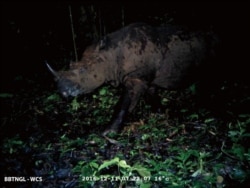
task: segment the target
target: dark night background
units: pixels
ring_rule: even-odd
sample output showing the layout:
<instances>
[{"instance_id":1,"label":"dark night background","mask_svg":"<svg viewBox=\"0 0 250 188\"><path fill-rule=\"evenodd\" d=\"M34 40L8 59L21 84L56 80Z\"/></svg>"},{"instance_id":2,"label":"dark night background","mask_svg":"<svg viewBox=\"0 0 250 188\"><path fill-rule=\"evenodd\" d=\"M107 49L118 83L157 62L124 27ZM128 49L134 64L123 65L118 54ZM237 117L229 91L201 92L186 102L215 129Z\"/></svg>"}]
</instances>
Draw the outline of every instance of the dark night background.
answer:
<instances>
[{"instance_id":1,"label":"dark night background","mask_svg":"<svg viewBox=\"0 0 250 188\"><path fill-rule=\"evenodd\" d=\"M95 100L89 101L84 99L82 104L88 104L86 112L69 111L71 103L57 98L52 100L52 104L48 103L42 104L56 93L56 86L52 76L45 65L45 61L49 62L55 70L67 69L70 62L75 60L69 12L69 5L71 8L76 39L78 59L86 47L106 34L119 29L123 26L135 22L145 22L156 27L169 23L181 25L196 29L207 30L212 30L220 37L221 44L218 55L218 60L208 68L201 79L200 92L195 95L201 102L211 108L211 115L217 114L218 120L224 122L217 124L227 126L227 120L234 122L239 114L249 114L249 63L249 25L250 13L248 3L240 2L174 2L170 1L158 2L154 1L150 3L142 2L120 3L106 2L98 3L94 1L70 2L20 2L1 2L1 50L0 113L1 119L0 142L5 139L5 143L10 143L16 138L24 140L21 149L9 154L8 144L2 146L5 150L4 156L0 157L0 171L10 176L17 175L21 176L35 174L41 175L44 168L38 161L60 170L67 159L71 165L76 165L77 160L64 156L57 145L63 135L87 139L90 132L98 132L101 126L93 126L96 117L91 114L94 110L101 111L97 106L91 104L98 104ZM100 161L109 158L111 154L115 155L117 151L115 147L106 144L104 150L98 146L87 145L85 141L78 150L84 153L86 161L99 156ZM208 133L204 135L210 137L205 142L212 140L213 144L209 151L221 153L219 144L229 141L224 127L216 126L216 140ZM178 100L173 100L170 110L173 114L173 126L187 119L182 119L180 111L186 108L179 105ZM157 143L163 148L171 146L171 142L163 142ZM195 100L191 99L185 103L192 109ZM165 153L161 156L173 156L173 153L163 150ZM123 150L127 151L133 151L133 145L128 147ZM50 152L43 148L48 145L52 147ZM195 106L190 112L199 113ZM49 170L44 173L46 177L51 175ZM135 134L133 138L136 142L139 136ZM192 138L196 140L196 135L190 134ZM161 147L152 147L149 151L156 149ZM89 124L91 130L86 130ZM202 143L196 142L198 147ZM106 111L103 116L107 118ZM249 166L244 165L249 171ZM223 114L227 114L225 119ZM132 120L137 118L132 116ZM231 114L227 115L228 110ZM88 119L91 123L87 124Z\"/></svg>"},{"instance_id":2,"label":"dark night background","mask_svg":"<svg viewBox=\"0 0 250 188\"><path fill-rule=\"evenodd\" d=\"M246 3L240 2L204 2L206 3L197 2L173 3L167 1L163 3L138 3L116 4L108 2L104 3L66 3L54 2L48 3L31 2L27 3L21 2L3 2L1 6L1 91L16 91L32 86L25 82L30 79L43 88L47 86L52 81L44 64L45 60L49 62L57 69L61 69L66 67L70 61L75 61L69 15L69 5L71 5L76 37L76 43L79 57L86 46L90 44L94 40L95 36L90 36L93 32L92 25L95 25L99 36L103 34L103 28L100 29L100 19L105 28L105 32L109 33L122 27L122 16L121 12L123 7L125 25L134 22L142 21L157 26L169 20L173 20L172 23L205 29L211 28L218 33L223 42L224 48L222 61L212 68L211 79L216 75L221 78L237 80L245 82L248 78L248 39L249 13ZM90 7L93 6L96 12L96 19L91 14ZM83 7L87 10L85 16L81 10Z\"/></svg>"}]
</instances>

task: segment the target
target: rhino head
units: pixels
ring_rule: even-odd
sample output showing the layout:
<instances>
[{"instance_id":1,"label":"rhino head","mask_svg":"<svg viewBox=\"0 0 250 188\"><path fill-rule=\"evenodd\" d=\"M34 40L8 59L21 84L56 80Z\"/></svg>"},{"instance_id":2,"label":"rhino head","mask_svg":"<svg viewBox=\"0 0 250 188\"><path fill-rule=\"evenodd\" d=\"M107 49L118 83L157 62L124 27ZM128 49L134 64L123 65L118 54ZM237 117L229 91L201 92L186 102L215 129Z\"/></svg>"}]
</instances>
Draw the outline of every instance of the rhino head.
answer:
<instances>
[{"instance_id":1,"label":"rhino head","mask_svg":"<svg viewBox=\"0 0 250 188\"><path fill-rule=\"evenodd\" d=\"M73 96L74 97L79 95L80 94L84 93L84 91L81 87L79 83L72 81L72 78L75 77L73 72L71 75L65 71L62 71L58 72L53 69L47 62L46 64L49 70L55 78L55 80L57 83L59 92L65 97Z\"/></svg>"},{"instance_id":2,"label":"rhino head","mask_svg":"<svg viewBox=\"0 0 250 188\"><path fill-rule=\"evenodd\" d=\"M66 71L55 71L47 62L46 64L49 70L54 76L57 83L59 92L65 97L71 96L75 97L81 94L86 94L91 92L100 86L105 82L105 75L103 71L104 69L103 67L97 64L92 64L91 66L85 67L82 65L86 62L81 61L79 62L73 63L70 65L70 69Z\"/></svg>"}]
</instances>

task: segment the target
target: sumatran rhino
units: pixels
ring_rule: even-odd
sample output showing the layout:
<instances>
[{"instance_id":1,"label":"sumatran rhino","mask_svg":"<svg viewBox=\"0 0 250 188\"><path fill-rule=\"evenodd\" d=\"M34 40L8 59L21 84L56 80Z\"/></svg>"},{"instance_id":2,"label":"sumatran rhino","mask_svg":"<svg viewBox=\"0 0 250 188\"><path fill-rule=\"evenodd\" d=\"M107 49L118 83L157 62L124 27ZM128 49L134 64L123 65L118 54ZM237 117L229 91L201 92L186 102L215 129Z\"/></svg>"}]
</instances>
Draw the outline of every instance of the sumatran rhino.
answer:
<instances>
[{"instance_id":1,"label":"sumatran rhino","mask_svg":"<svg viewBox=\"0 0 250 188\"><path fill-rule=\"evenodd\" d=\"M157 27L155 28L143 23L135 23L123 28L106 36L99 42L92 45L87 48L82 55L82 59L78 62L71 63L69 71L62 71L56 72L47 64L49 69L55 77L58 84L59 90L63 96L76 96L82 94L90 93L105 83L108 83L116 87L122 84L125 88L121 103L121 108L116 117L109 127L104 133L104 135L111 131L117 131L122 124L125 114L132 111L135 107L139 99L146 91L150 90L156 86L167 89L176 89L189 82L190 78L196 75L194 72L202 62L207 62L214 53L215 36L209 32L202 32L198 31L192 32L186 29L180 27L174 26Z\"/></svg>"}]
</instances>

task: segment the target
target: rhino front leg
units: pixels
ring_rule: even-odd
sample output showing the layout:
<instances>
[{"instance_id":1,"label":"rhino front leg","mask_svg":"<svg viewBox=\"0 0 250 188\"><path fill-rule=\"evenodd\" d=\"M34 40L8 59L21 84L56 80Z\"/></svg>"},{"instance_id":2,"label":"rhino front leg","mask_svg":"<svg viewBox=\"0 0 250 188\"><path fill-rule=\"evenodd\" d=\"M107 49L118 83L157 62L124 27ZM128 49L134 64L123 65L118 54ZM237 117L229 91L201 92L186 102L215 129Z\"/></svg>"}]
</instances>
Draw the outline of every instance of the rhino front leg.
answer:
<instances>
[{"instance_id":1,"label":"rhino front leg","mask_svg":"<svg viewBox=\"0 0 250 188\"><path fill-rule=\"evenodd\" d=\"M122 124L124 120L124 118L127 112L132 112L136 105L140 97L145 91L147 89L147 85L142 80L135 78L127 78L125 84L125 90L126 88L125 94L123 97L121 105L121 108L118 114L114 120L111 125L108 129L104 131L103 136L104 136L111 132L116 132L120 129Z\"/></svg>"},{"instance_id":2,"label":"rhino front leg","mask_svg":"<svg viewBox=\"0 0 250 188\"><path fill-rule=\"evenodd\" d=\"M125 116L127 113L129 107L131 103L131 100L129 96L128 91L125 91L125 94L123 95L121 101L122 99L121 106L119 112L115 117L115 118L109 127L104 131L102 135L105 136L109 133L115 132L119 132L118 131L122 124Z\"/></svg>"}]
</instances>

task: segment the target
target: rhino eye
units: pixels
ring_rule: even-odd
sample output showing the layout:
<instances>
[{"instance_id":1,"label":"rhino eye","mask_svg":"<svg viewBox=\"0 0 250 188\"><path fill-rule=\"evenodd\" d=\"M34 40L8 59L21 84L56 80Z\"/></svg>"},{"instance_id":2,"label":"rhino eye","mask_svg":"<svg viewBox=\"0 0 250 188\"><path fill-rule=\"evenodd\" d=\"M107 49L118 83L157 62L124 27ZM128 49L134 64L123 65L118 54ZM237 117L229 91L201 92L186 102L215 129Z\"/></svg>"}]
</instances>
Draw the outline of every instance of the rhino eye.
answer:
<instances>
[{"instance_id":1,"label":"rhino eye","mask_svg":"<svg viewBox=\"0 0 250 188\"><path fill-rule=\"evenodd\" d=\"M63 91L62 94L65 98L66 97L68 96L68 93L65 91Z\"/></svg>"},{"instance_id":2,"label":"rhino eye","mask_svg":"<svg viewBox=\"0 0 250 188\"><path fill-rule=\"evenodd\" d=\"M78 72L82 73L86 73L88 71L84 68L80 68L80 71Z\"/></svg>"}]
</instances>

